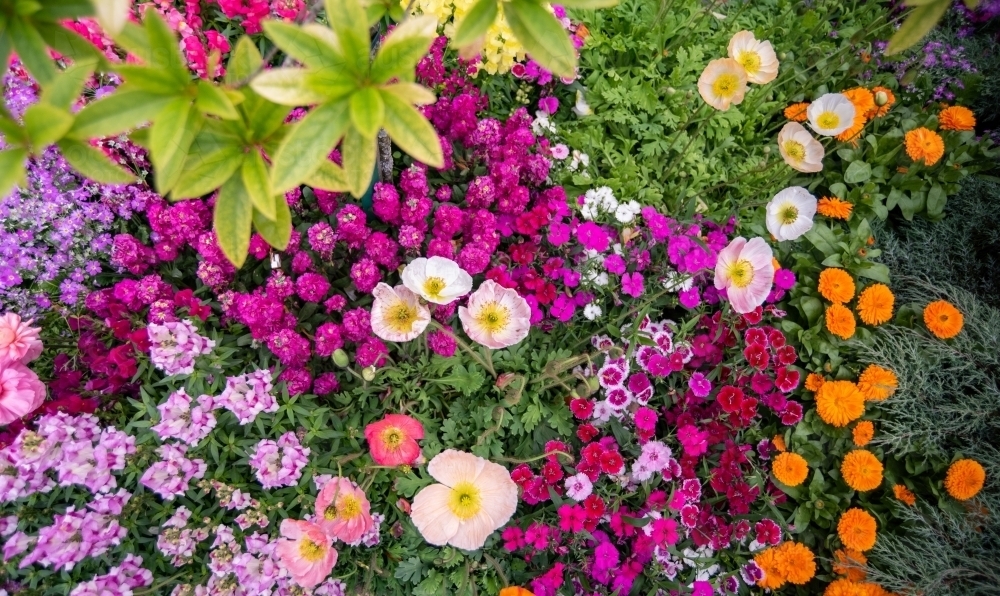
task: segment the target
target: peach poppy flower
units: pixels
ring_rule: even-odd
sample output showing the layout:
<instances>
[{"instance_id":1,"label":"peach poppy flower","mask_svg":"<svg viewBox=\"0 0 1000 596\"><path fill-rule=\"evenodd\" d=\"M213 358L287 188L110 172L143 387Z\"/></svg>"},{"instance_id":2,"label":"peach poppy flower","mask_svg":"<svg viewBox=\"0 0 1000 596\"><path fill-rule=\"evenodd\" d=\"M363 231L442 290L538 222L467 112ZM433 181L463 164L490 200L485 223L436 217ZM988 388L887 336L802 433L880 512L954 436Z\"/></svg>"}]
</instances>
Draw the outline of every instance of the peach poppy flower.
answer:
<instances>
[{"instance_id":1,"label":"peach poppy flower","mask_svg":"<svg viewBox=\"0 0 1000 596\"><path fill-rule=\"evenodd\" d=\"M430 313L428 308L419 302L417 295L402 285L393 288L381 281L372 291L375 298L371 312L371 327L376 336L388 341L401 342L413 340L425 330L430 321Z\"/></svg>"},{"instance_id":2,"label":"peach poppy flower","mask_svg":"<svg viewBox=\"0 0 1000 596\"><path fill-rule=\"evenodd\" d=\"M370 504L364 492L351 480L341 477L334 477L327 482L319 493L315 504L316 522L327 535L350 544L359 542L364 533L372 527L373 521L370 512Z\"/></svg>"},{"instance_id":3,"label":"peach poppy flower","mask_svg":"<svg viewBox=\"0 0 1000 596\"><path fill-rule=\"evenodd\" d=\"M781 130L778 135L778 145L779 151L786 164L795 170L806 173L814 173L823 170L823 160L825 156L825 150L822 144L818 141L801 125L796 122L788 122Z\"/></svg>"},{"instance_id":4,"label":"peach poppy flower","mask_svg":"<svg viewBox=\"0 0 1000 596\"><path fill-rule=\"evenodd\" d=\"M418 258L407 264L401 275L403 284L413 292L429 302L445 305L469 293L472 288L472 277L454 261L440 256L433 256L429 258Z\"/></svg>"},{"instance_id":5,"label":"peach poppy flower","mask_svg":"<svg viewBox=\"0 0 1000 596\"><path fill-rule=\"evenodd\" d=\"M36 374L18 361L0 364L0 425L6 425L33 412L41 406L46 396L46 388Z\"/></svg>"},{"instance_id":6,"label":"peach poppy flower","mask_svg":"<svg viewBox=\"0 0 1000 596\"><path fill-rule=\"evenodd\" d=\"M394 467L404 465L411 465L419 459L421 451L417 441L424 437L424 430L422 424L410 416L399 414L388 414L380 421L367 425L364 432L373 459L377 465Z\"/></svg>"},{"instance_id":7,"label":"peach poppy flower","mask_svg":"<svg viewBox=\"0 0 1000 596\"><path fill-rule=\"evenodd\" d=\"M39 337L40 328L30 326L32 321L23 322L19 315L12 313L0 315L0 363L16 361L26 364L35 359L42 353L42 343Z\"/></svg>"},{"instance_id":8,"label":"peach poppy flower","mask_svg":"<svg viewBox=\"0 0 1000 596\"><path fill-rule=\"evenodd\" d=\"M809 124L818 134L828 136L837 136L852 126L855 118L856 110L853 103L844 95L839 93L828 93L811 103L807 111Z\"/></svg>"},{"instance_id":9,"label":"peach poppy flower","mask_svg":"<svg viewBox=\"0 0 1000 596\"><path fill-rule=\"evenodd\" d=\"M425 487L414 498L411 517L418 530L428 543L438 546L451 545L460 549L472 551L482 548L489 535L507 523L516 510L518 498L518 489L506 468L469 453L448 449L434 457L427 466L428 473L440 483Z\"/></svg>"},{"instance_id":10,"label":"peach poppy flower","mask_svg":"<svg viewBox=\"0 0 1000 596\"><path fill-rule=\"evenodd\" d=\"M719 290L726 289L728 298L736 312L743 314L751 312L763 303L770 291L774 277L773 254L771 249L762 238L754 238L748 241L741 236L733 239L727 247L720 252L715 271L715 287Z\"/></svg>"},{"instance_id":11,"label":"peach poppy flower","mask_svg":"<svg viewBox=\"0 0 1000 596\"><path fill-rule=\"evenodd\" d=\"M779 63L771 43L767 41L758 41L751 31L743 30L736 33L731 39L728 46L728 56L737 62L745 69L748 82L758 84L766 84L777 78Z\"/></svg>"},{"instance_id":12,"label":"peach poppy flower","mask_svg":"<svg viewBox=\"0 0 1000 596\"><path fill-rule=\"evenodd\" d=\"M698 81L698 90L704 100L715 109L723 111L728 110L731 105L738 105L743 101L747 88L747 72L741 64L731 58L712 60L701 75Z\"/></svg>"},{"instance_id":13,"label":"peach poppy flower","mask_svg":"<svg viewBox=\"0 0 1000 596\"><path fill-rule=\"evenodd\" d=\"M492 280L485 280L469 298L467 307L458 307L459 317L467 334L476 342L493 349L498 349L517 344L527 336L530 329L531 310L526 300L518 294L515 290L503 287Z\"/></svg>"},{"instance_id":14,"label":"peach poppy flower","mask_svg":"<svg viewBox=\"0 0 1000 596\"><path fill-rule=\"evenodd\" d=\"M322 582L329 574L337 561L338 553L332 546L332 537L328 536L318 525L302 520L285 519L280 526L282 538L276 548L277 553L281 566L288 570L295 582L303 588L310 589Z\"/></svg>"}]
</instances>

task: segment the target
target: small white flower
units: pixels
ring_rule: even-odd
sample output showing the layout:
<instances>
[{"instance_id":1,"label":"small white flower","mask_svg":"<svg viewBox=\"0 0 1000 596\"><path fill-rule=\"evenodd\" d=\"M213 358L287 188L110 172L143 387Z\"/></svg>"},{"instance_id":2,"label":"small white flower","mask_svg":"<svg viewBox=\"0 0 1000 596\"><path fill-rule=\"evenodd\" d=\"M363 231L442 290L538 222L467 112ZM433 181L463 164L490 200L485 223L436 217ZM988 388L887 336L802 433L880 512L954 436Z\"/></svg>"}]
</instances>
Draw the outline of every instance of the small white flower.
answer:
<instances>
[{"instance_id":1,"label":"small white flower","mask_svg":"<svg viewBox=\"0 0 1000 596\"><path fill-rule=\"evenodd\" d=\"M586 101L583 93L581 90L577 90L576 97L576 103L573 110L576 115L581 118L592 114L592 110Z\"/></svg>"},{"instance_id":2,"label":"small white flower","mask_svg":"<svg viewBox=\"0 0 1000 596\"><path fill-rule=\"evenodd\" d=\"M594 303L588 303L584 308L583 314L587 319L592 321L600 317L603 313L601 307Z\"/></svg>"},{"instance_id":3,"label":"small white flower","mask_svg":"<svg viewBox=\"0 0 1000 596\"><path fill-rule=\"evenodd\" d=\"M615 211L614 215L616 220L623 224L632 222L635 218L635 213L630 209L628 204L620 204Z\"/></svg>"},{"instance_id":4,"label":"small white flower","mask_svg":"<svg viewBox=\"0 0 1000 596\"><path fill-rule=\"evenodd\" d=\"M776 194L766 207L766 226L769 232L779 241L796 240L813 227L813 218L817 209L817 199L805 188L798 186L793 186L784 189Z\"/></svg>"},{"instance_id":5,"label":"small white flower","mask_svg":"<svg viewBox=\"0 0 1000 596\"><path fill-rule=\"evenodd\" d=\"M662 285L664 289L670 292L678 292L690 290L693 285L693 277L689 275L681 274L677 271L673 271L668 273L666 277L662 280Z\"/></svg>"},{"instance_id":6,"label":"small white flower","mask_svg":"<svg viewBox=\"0 0 1000 596\"><path fill-rule=\"evenodd\" d=\"M538 111L534 120L532 123L532 131L537 136L543 136L546 132L551 133L556 133L556 126L551 121L546 113L542 111Z\"/></svg>"},{"instance_id":7,"label":"small white flower","mask_svg":"<svg viewBox=\"0 0 1000 596\"><path fill-rule=\"evenodd\" d=\"M835 136L840 134L852 126L856 113L856 109L853 104L845 95L838 93L828 93L811 103L807 109L807 115L810 126L820 135Z\"/></svg>"},{"instance_id":8,"label":"small white flower","mask_svg":"<svg viewBox=\"0 0 1000 596\"><path fill-rule=\"evenodd\" d=\"M605 423L609 421L613 411L609 404L604 401L600 401L595 406L592 415L592 419L596 421Z\"/></svg>"}]
</instances>

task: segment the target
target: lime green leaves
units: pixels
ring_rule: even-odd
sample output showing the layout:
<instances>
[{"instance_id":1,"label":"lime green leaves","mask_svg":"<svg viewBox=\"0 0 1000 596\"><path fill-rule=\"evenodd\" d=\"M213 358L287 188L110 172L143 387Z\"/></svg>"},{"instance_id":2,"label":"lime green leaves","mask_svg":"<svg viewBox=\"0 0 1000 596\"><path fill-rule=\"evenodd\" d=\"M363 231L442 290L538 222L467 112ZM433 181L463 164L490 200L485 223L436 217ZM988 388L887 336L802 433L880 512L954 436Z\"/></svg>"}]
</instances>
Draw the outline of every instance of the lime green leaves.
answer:
<instances>
[{"instance_id":1,"label":"lime green leaves","mask_svg":"<svg viewBox=\"0 0 1000 596\"><path fill-rule=\"evenodd\" d=\"M393 80L410 80L416 64L428 50L436 33L436 21L430 17L412 17L397 27L387 36L375 57L371 58L367 14L356 0L326 0L328 14L341 16L328 29L315 24L300 27L265 20L264 29L280 48L304 67L271 69L255 76L250 85L254 93L274 103L290 107L315 105L300 122L291 125L274 154L270 185L275 192L285 192L309 180L319 180L322 188L337 186L359 197L367 190L376 162L376 134L384 127L398 146L418 160L435 167L443 165L443 155L437 135L430 124L414 106L433 102L433 94L427 89L411 83L388 83ZM341 172L328 162L327 155L342 141L344 167Z\"/></svg>"},{"instance_id":2,"label":"lime green leaves","mask_svg":"<svg viewBox=\"0 0 1000 596\"><path fill-rule=\"evenodd\" d=\"M951 4L951 0L906 0L905 5L917 7L906 17L906 19L890 40L885 52L886 55L893 55L912 47L930 32L940 20Z\"/></svg>"}]
</instances>

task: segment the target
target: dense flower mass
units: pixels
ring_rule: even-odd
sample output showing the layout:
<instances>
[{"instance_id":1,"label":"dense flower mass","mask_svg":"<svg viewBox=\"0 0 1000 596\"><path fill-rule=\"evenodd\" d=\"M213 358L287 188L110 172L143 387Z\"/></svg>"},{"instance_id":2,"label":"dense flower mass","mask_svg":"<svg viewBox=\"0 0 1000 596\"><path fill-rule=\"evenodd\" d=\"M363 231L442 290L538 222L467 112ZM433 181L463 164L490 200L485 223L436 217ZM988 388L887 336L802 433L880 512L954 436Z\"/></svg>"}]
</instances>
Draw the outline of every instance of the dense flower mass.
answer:
<instances>
[{"instance_id":1,"label":"dense flower mass","mask_svg":"<svg viewBox=\"0 0 1000 596\"><path fill-rule=\"evenodd\" d=\"M986 476L985 470L979 462L969 459L963 459L952 463L947 472L947 476L945 480L945 487L949 495L959 500L967 500L973 498L983 487Z\"/></svg>"}]
</instances>

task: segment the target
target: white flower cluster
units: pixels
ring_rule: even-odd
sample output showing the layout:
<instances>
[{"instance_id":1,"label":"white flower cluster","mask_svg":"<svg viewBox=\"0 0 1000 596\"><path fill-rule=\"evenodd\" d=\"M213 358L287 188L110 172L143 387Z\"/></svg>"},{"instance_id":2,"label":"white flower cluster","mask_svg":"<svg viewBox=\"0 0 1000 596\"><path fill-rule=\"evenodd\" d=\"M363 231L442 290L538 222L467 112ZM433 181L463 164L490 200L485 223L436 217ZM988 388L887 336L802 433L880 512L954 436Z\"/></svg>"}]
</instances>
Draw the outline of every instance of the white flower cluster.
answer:
<instances>
[{"instance_id":1,"label":"white flower cluster","mask_svg":"<svg viewBox=\"0 0 1000 596\"><path fill-rule=\"evenodd\" d=\"M577 169L585 170L589 167L590 161L589 155L578 150L574 149L572 152L571 162L566 166L569 171L577 171ZM582 174L587 175L587 171L583 171Z\"/></svg>"},{"instance_id":2,"label":"white flower cluster","mask_svg":"<svg viewBox=\"0 0 1000 596\"><path fill-rule=\"evenodd\" d=\"M554 134L556 133L556 126L550 119L548 114L543 111L537 111L536 116L532 123L532 132L537 136L543 136L547 133Z\"/></svg>"},{"instance_id":3,"label":"white flower cluster","mask_svg":"<svg viewBox=\"0 0 1000 596\"><path fill-rule=\"evenodd\" d=\"M594 220L600 215L605 213L612 214L619 223L626 224L632 222L641 210L641 206L637 201L619 202L609 187L605 186L589 190L584 194L584 201L581 211L582 217L587 220Z\"/></svg>"}]
</instances>

